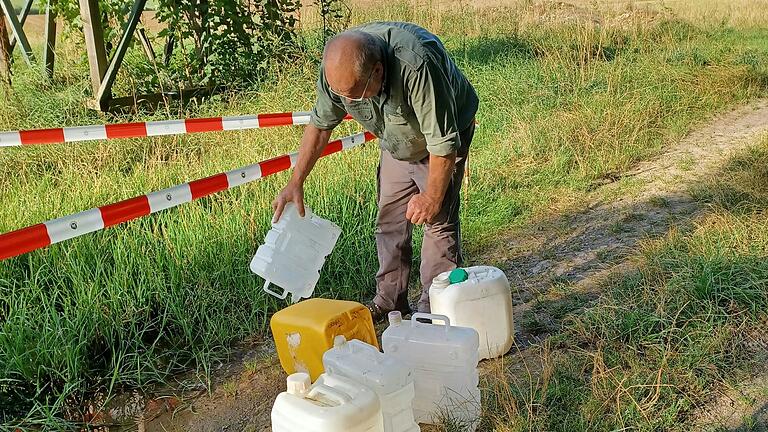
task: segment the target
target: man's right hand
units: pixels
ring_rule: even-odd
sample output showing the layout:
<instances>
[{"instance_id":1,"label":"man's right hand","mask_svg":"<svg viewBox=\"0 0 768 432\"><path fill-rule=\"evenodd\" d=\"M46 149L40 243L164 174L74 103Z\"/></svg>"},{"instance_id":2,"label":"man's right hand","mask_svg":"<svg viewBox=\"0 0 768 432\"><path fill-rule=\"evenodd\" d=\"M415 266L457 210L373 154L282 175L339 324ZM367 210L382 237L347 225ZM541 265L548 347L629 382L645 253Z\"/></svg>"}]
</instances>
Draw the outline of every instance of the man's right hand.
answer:
<instances>
[{"instance_id":1,"label":"man's right hand","mask_svg":"<svg viewBox=\"0 0 768 432\"><path fill-rule=\"evenodd\" d=\"M321 130L310 124L305 127L304 133L298 155L298 159L290 181L278 195L273 202L273 208L274 212L273 222L278 222L287 203L292 202L296 205L298 211L301 217L305 217L304 196L303 183L307 177L327 145L332 132L331 130Z\"/></svg>"},{"instance_id":2,"label":"man's right hand","mask_svg":"<svg viewBox=\"0 0 768 432\"><path fill-rule=\"evenodd\" d=\"M305 216L303 184L293 179L292 179L277 196L272 205L274 212L273 223L278 222L287 203L292 202L296 205L298 212L302 218Z\"/></svg>"}]
</instances>

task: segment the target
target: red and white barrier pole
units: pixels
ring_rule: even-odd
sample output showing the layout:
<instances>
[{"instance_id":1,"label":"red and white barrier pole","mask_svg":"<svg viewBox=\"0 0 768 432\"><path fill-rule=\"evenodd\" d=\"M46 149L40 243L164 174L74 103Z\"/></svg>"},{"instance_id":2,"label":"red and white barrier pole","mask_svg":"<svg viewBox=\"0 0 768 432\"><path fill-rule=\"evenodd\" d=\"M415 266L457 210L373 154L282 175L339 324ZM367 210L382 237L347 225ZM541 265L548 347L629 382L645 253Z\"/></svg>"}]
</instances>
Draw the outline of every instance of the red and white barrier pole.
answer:
<instances>
[{"instance_id":1,"label":"red and white barrier pole","mask_svg":"<svg viewBox=\"0 0 768 432\"><path fill-rule=\"evenodd\" d=\"M125 222L186 203L199 198L242 185L291 168L296 164L298 153L292 153L223 173L108 205L92 209L0 235L0 260L16 256ZM355 147L376 138L372 133L364 132L330 142L322 154L324 156Z\"/></svg>"},{"instance_id":2,"label":"red and white barrier pole","mask_svg":"<svg viewBox=\"0 0 768 432\"><path fill-rule=\"evenodd\" d=\"M291 125L305 125L310 123L310 112L289 112L287 113L278 113L238 116L171 120L116 124L96 125L34 130L25 130L0 132L0 147L22 146L84 141L171 135L218 131L252 129ZM351 119L351 115L344 118Z\"/></svg>"}]
</instances>

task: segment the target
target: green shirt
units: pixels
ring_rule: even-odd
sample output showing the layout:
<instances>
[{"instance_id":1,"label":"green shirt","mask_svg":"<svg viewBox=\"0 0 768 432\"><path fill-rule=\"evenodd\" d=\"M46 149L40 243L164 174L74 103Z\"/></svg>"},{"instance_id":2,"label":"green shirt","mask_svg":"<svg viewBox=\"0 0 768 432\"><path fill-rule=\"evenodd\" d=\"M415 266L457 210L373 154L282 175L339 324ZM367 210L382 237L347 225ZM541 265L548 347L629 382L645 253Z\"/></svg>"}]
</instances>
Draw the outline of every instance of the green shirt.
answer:
<instances>
[{"instance_id":1,"label":"green shirt","mask_svg":"<svg viewBox=\"0 0 768 432\"><path fill-rule=\"evenodd\" d=\"M474 89L449 56L441 41L434 35L414 24L394 22L374 22L355 28L380 38L384 68L384 80L381 92L376 96L357 103L330 93L322 64L317 84L317 99L311 115L311 124L322 130L330 130L339 124L347 113L378 137L381 148L390 152L394 158L407 161L419 161L431 154L447 156L460 148L460 133L472 123L478 107L478 98Z\"/></svg>"}]
</instances>

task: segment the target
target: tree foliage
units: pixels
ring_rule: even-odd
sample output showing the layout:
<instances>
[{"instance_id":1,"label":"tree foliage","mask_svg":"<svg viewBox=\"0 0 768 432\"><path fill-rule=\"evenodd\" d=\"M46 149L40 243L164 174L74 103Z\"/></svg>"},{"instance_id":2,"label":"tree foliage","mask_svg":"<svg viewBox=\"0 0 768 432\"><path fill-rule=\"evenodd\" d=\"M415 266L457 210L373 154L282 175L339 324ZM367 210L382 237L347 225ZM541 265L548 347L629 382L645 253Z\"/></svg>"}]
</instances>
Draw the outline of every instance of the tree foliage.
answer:
<instances>
[{"instance_id":1,"label":"tree foliage","mask_svg":"<svg viewBox=\"0 0 768 432\"><path fill-rule=\"evenodd\" d=\"M168 26L159 35L185 42L179 45L186 60L185 67L199 74L201 83L211 85L245 83L258 78L271 62L283 59L296 51L296 12L300 6L300 0L158 0L157 19Z\"/></svg>"},{"instance_id":2,"label":"tree foliage","mask_svg":"<svg viewBox=\"0 0 768 432\"><path fill-rule=\"evenodd\" d=\"M343 30L349 26L350 7L342 0L315 0L314 4L318 9L322 19L323 38L327 38Z\"/></svg>"},{"instance_id":3,"label":"tree foliage","mask_svg":"<svg viewBox=\"0 0 768 432\"><path fill-rule=\"evenodd\" d=\"M257 81L271 63L284 60L296 52L297 44L297 12L301 5L300 0L157 0L155 18L164 26L158 35L163 43L173 51L172 60L165 64L151 65L153 70L164 69L164 73L176 82L192 83L196 86L238 86ZM99 0L108 50L115 45L120 36L134 0ZM58 0L57 5L58 12L71 27L81 27L79 4L78 0Z\"/></svg>"}]
</instances>

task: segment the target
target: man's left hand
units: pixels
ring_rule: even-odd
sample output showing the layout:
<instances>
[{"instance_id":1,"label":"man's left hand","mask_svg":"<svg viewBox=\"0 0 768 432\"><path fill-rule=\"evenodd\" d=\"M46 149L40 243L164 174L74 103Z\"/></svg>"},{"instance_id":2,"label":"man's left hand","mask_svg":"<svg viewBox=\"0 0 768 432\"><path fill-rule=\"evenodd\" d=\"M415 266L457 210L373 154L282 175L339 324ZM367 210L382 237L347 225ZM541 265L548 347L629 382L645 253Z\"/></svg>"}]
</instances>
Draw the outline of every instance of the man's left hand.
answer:
<instances>
[{"instance_id":1,"label":"man's left hand","mask_svg":"<svg viewBox=\"0 0 768 432\"><path fill-rule=\"evenodd\" d=\"M440 210L441 205L441 201L424 194L415 194L410 200L407 206L406 217L409 220L414 224L418 224L429 223L436 217Z\"/></svg>"}]
</instances>

